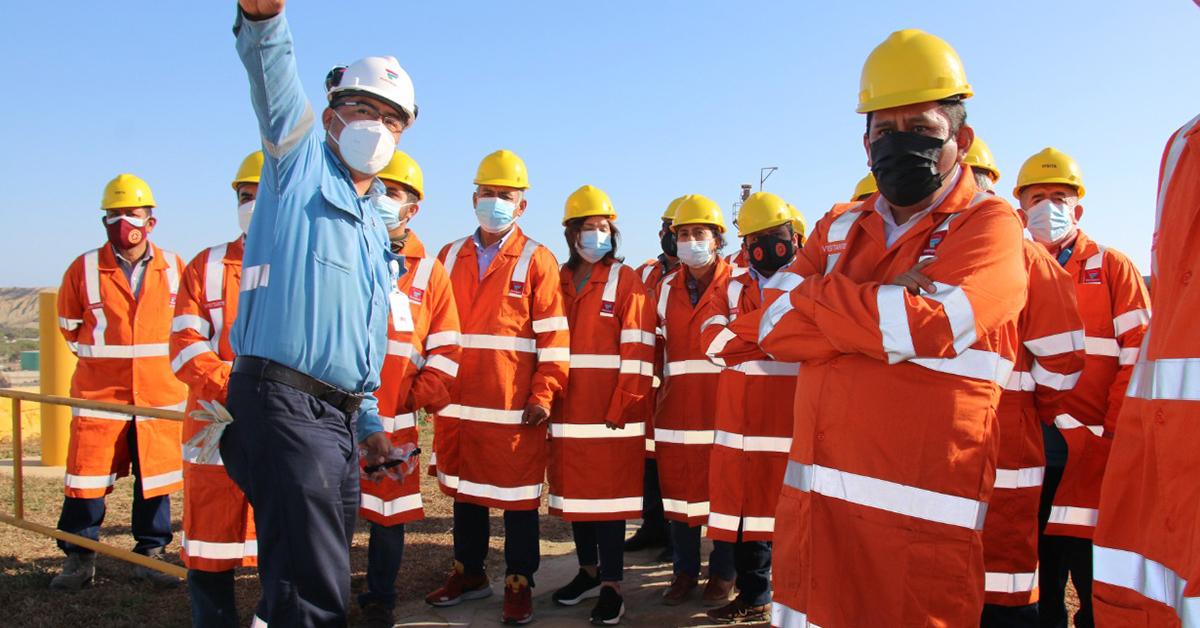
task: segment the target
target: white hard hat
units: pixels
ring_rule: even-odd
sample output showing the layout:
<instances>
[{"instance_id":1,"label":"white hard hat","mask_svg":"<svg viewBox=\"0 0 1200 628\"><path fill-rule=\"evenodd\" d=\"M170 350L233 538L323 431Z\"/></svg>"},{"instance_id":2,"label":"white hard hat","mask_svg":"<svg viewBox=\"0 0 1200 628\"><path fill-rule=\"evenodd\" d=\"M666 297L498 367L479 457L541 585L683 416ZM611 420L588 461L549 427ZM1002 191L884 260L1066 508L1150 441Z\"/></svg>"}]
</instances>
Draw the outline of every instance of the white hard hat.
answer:
<instances>
[{"instance_id":1,"label":"white hard hat","mask_svg":"<svg viewBox=\"0 0 1200 628\"><path fill-rule=\"evenodd\" d=\"M331 103L337 94L347 92L365 93L385 101L408 114L414 120L417 116L417 109L413 84L409 75L400 65L394 56L374 56L361 59L348 66L339 66L332 69L326 77L327 97Z\"/></svg>"}]
</instances>

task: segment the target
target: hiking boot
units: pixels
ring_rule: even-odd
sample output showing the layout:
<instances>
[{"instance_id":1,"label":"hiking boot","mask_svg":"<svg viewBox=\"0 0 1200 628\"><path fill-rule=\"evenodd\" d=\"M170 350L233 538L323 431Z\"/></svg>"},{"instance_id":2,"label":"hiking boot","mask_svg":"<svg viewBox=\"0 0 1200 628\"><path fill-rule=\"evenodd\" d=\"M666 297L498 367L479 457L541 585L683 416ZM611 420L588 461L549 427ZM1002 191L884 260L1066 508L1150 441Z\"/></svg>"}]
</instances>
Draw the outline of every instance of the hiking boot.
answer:
<instances>
[{"instance_id":1,"label":"hiking boot","mask_svg":"<svg viewBox=\"0 0 1200 628\"><path fill-rule=\"evenodd\" d=\"M395 624L393 606L377 601L368 602L362 606L363 624L368 628L393 628Z\"/></svg>"},{"instance_id":2,"label":"hiking boot","mask_svg":"<svg viewBox=\"0 0 1200 628\"><path fill-rule=\"evenodd\" d=\"M739 597L722 607L707 611L706 615L711 621L722 624L764 623L768 620L769 605L752 605L745 602Z\"/></svg>"},{"instance_id":3,"label":"hiking boot","mask_svg":"<svg viewBox=\"0 0 1200 628\"><path fill-rule=\"evenodd\" d=\"M455 560L453 567L444 585L430 594L425 599L426 603L436 607L446 607L456 605L466 600L482 599L490 596L492 592L486 574L476 575L467 575L463 564Z\"/></svg>"},{"instance_id":4,"label":"hiking boot","mask_svg":"<svg viewBox=\"0 0 1200 628\"><path fill-rule=\"evenodd\" d=\"M598 600L591 612L590 619L591 623L597 625L617 625L625 612L623 597L612 587L601 587Z\"/></svg>"},{"instance_id":5,"label":"hiking boot","mask_svg":"<svg viewBox=\"0 0 1200 628\"><path fill-rule=\"evenodd\" d=\"M575 577L570 583L554 592L551 597L555 603L564 606L573 606L585 599L597 597L600 593L601 583L598 577L593 577L581 568Z\"/></svg>"},{"instance_id":6,"label":"hiking boot","mask_svg":"<svg viewBox=\"0 0 1200 628\"><path fill-rule=\"evenodd\" d=\"M710 576L707 582L703 594L702 599L704 606L725 606L729 601L729 597L733 589L735 582L734 580L726 580L716 577Z\"/></svg>"},{"instance_id":7,"label":"hiking boot","mask_svg":"<svg viewBox=\"0 0 1200 628\"><path fill-rule=\"evenodd\" d=\"M532 593L528 580L525 576L512 574L506 577L502 615L502 623L507 624L526 624L532 621L533 617L532 606Z\"/></svg>"},{"instance_id":8,"label":"hiking boot","mask_svg":"<svg viewBox=\"0 0 1200 628\"><path fill-rule=\"evenodd\" d=\"M665 531L654 532L643 526L638 529L631 537L624 541L624 552L635 552L645 549L661 547L668 545L668 537Z\"/></svg>"},{"instance_id":9,"label":"hiking boot","mask_svg":"<svg viewBox=\"0 0 1200 628\"><path fill-rule=\"evenodd\" d=\"M676 606L681 604L689 598L691 593L698 585L696 577L685 574L676 574L669 587L663 594L663 603L668 606Z\"/></svg>"},{"instance_id":10,"label":"hiking boot","mask_svg":"<svg viewBox=\"0 0 1200 628\"><path fill-rule=\"evenodd\" d=\"M55 590L70 591L77 591L92 582L95 574L95 554L88 552L84 553L75 552L67 554L61 573L55 576L50 583L50 588Z\"/></svg>"},{"instance_id":11,"label":"hiking boot","mask_svg":"<svg viewBox=\"0 0 1200 628\"><path fill-rule=\"evenodd\" d=\"M147 581L157 588L173 588L178 587L180 583L180 579L160 571L147 567L139 565L135 565L132 572L132 577L134 580ZM165 557L165 553L164 548L158 547L147 550L143 555L154 560L163 561Z\"/></svg>"}]
</instances>

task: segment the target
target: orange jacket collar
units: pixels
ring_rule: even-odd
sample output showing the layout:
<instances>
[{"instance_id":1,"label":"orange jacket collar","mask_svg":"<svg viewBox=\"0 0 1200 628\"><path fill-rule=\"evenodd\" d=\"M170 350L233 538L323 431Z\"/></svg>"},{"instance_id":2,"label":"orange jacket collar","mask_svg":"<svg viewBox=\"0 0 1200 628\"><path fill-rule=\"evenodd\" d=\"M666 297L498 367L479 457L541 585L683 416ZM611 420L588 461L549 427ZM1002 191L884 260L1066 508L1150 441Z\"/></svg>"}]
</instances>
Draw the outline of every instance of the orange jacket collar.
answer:
<instances>
[{"instance_id":1,"label":"orange jacket collar","mask_svg":"<svg viewBox=\"0 0 1200 628\"><path fill-rule=\"evenodd\" d=\"M424 245L414 230L409 229L408 234L405 240L403 249L401 251L402 256L408 258L423 258L427 256L426 250Z\"/></svg>"}]
</instances>

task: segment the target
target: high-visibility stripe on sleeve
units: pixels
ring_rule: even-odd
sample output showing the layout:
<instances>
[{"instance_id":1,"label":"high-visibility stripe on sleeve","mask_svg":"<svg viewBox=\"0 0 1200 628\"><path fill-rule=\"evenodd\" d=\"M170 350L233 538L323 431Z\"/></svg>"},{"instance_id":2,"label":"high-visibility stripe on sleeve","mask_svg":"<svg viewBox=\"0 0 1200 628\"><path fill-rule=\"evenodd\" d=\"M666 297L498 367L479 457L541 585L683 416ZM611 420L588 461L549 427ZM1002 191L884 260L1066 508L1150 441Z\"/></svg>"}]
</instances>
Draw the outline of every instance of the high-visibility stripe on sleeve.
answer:
<instances>
[{"instance_id":1,"label":"high-visibility stripe on sleeve","mask_svg":"<svg viewBox=\"0 0 1200 628\"><path fill-rule=\"evenodd\" d=\"M442 355L433 355L425 363L423 368L432 368L443 372L452 377L457 377L459 366L456 362Z\"/></svg>"},{"instance_id":2,"label":"high-visibility stripe on sleeve","mask_svg":"<svg viewBox=\"0 0 1200 628\"><path fill-rule=\"evenodd\" d=\"M1021 573L985 572L985 591L993 593L1020 593L1032 591L1038 587L1038 571Z\"/></svg>"},{"instance_id":3,"label":"high-visibility stripe on sleeve","mask_svg":"<svg viewBox=\"0 0 1200 628\"><path fill-rule=\"evenodd\" d=\"M1150 599L1174 609L1183 627L1190 628L1200 625L1200 597L1184 595L1188 588L1188 582L1163 564L1131 551L1093 545L1093 580L1133 591L1145 598Z\"/></svg>"},{"instance_id":4,"label":"high-visibility stripe on sleeve","mask_svg":"<svg viewBox=\"0 0 1200 628\"><path fill-rule=\"evenodd\" d=\"M791 437L750 436L722 430L716 430L713 444L740 451L755 452L789 453L792 441Z\"/></svg>"},{"instance_id":5,"label":"high-visibility stripe on sleeve","mask_svg":"<svg viewBox=\"0 0 1200 628\"><path fill-rule=\"evenodd\" d=\"M986 503L963 497L951 495L822 466L804 464L789 459L784 485L801 491L813 493L859 505L934 522L976 530L981 530L987 509Z\"/></svg>"},{"instance_id":6,"label":"high-visibility stripe on sleeve","mask_svg":"<svg viewBox=\"0 0 1200 628\"><path fill-rule=\"evenodd\" d=\"M997 468L993 488L1014 490L1027 488L1040 487L1043 483L1045 469L1044 466L1013 469Z\"/></svg>"},{"instance_id":7,"label":"high-visibility stripe on sleeve","mask_svg":"<svg viewBox=\"0 0 1200 628\"><path fill-rule=\"evenodd\" d=\"M536 339L484 334L462 334L459 339L463 349L480 349L537 353Z\"/></svg>"},{"instance_id":8,"label":"high-visibility stripe on sleeve","mask_svg":"<svg viewBox=\"0 0 1200 628\"><path fill-rule=\"evenodd\" d=\"M1084 341L1084 334L1082 330L1074 330L1043 337L1025 340L1023 345L1034 355L1040 357L1055 355L1077 351L1085 348Z\"/></svg>"},{"instance_id":9,"label":"high-visibility stripe on sleeve","mask_svg":"<svg viewBox=\"0 0 1200 628\"><path fill-rule=\"evenodd\" d=\"M254 290L261 287L267 287L269 283L270 264L261 264L243 268L241 279L240 291L245 292Z\"/></svg>"},{"instance_id":10,"label":"high-visibility stripe on sleeve","mask_svg":"<svg viewBox=\"0 0 1200 628\"><path fill-rule=\"evenodd\" d=\"M621 357L617 355L580 354L570 354L570 369L619 369L621 366Z\"/></svg>"},{"instance_id":11,"label":"high-visibility stripe on sleeve","mask_svg":"<svg viewBox=\"0 0 1200 628\"><path fill-rule=\"evenodd\" d=\"M1116 340L1112 338L1094 337L1085 337L1085 350L1088 355L1097 356L1101 356L1118 357L1120 353L1120 346Z\"/></svg>"},{"instance_id":12,"label":"high-visibility stripe on sleeve","mask_svg":"<svg viewBox=\"0 0 1200 628\"><path fill-rule=\"evenodd\" d=\"M1095 527L1098 519L1098 509L1069 506L1051 506L1048 523L1053 524L1082 526L1087 527Z\"/></svg>"},{"instance_id":13,"label":"high-visibility stripe on sleeve","mask_svg":"<svg viewBox=\"0 0 1200 628\"><path fill-rule=\"evenodd\" d=\"M442 409L439 414L446 417L457 418L461 420L511 425L521 425L523 410L519 409L507 410L451 404Z\"/></svg>"},{"instance_id":14,"label":"high-visibility stripe on sleeve","mask_svg":"<svg viewBox=\"0 0 1200 628\"><path fill-rule=\"evenodd\" d=\"M745 287L743 283L739 281L730 281L727 287L727 304L730 312L736 312L739 308L741 295ZM701 329L708 324L707 320Z\"/></svg>"},{"instance_id":15,"label":"high-visibility stripe on sleeve","mask_svg":"<svg viewBox=\"0 0 1200 628\"><path fill-rule=\"evenodd\" d=\"M653 363L637 360L622 360L620 366L619 373L623 375L629 374L649 377L653 376L653 371L654 367Z\"/></svg>"},{"instance_id":16,"label":"high-visibility stripe on sleeve","mask_svg":"<svg viewBox=\"0 0 1200 628\"><path fill-rule=\"evenodd\" d=\"M537 353L539 362L569 362L571 357L569 348L563 347L553 347L549 348L538 348Z\"/></svg>"},{"instance_id":17,"label":"high-visibility stripe on sleeve","mask_svg":"<svg viewBox=\"0 0 1200 628\"><path fill-rule=\"evenodd\" d=\"M176 470L167 473L149 476L144 476L140 479L143 491L157 489L184 481L183 480L182 470Z\"/></svg>"},{"instance_id":18,"label":"high-visibility stripe on sleeve","mask_svg":"<svg viewBox=\"0 0 1200 628\"><path fill-rule=\"evenodd\" d=\"M906 289L900 286L884 285L879 287L876 297L883 351L887 354L889 364L894 364L913 358L916 354L909 324L905 295ZM790 299L782 298L775 301L772 307L782 302L788 302L790 310ZM760 329L760 341L763 336Z\"/></svg>"},{"instance_id":19,"label":"high-visibility stripe on sleeve","mask_svg":"<svg viewBox=\"0 0 1200 628\"><path fill-rule=\"evenodd\" d=\"M775 300L767 309L760 321L759 326L759 340L760 344L769 336L783 316L793 310L790 297L783 297Z\"/></svg>"},{"instance_id":20,"label":"high-visibility stripe on sleeve","mask_svg":"<svg viewBox=\"0 0 1200 628\"><path fill-rule=\"evenodd\" d=\"M189 362L197 356L212 352L212 347L207 341L196 341L181 349L171 362L172 372L177 373Z\"/></svg>"},{"instance_id":21,"label":"high-visibility stripe on sleeve","mask_svg":"<svg viewBox=\"0 0 1200 628\"><path fill-rule=\"evenodd\" d=\"M1036 384L1057 390L1070 390L1074 388L1082 374L1082 371L1066 374L1062 374L1051 371L1042 367L1040 363L1034 360L1031 368L1030 375Z\"/></svg>"},{"instance_id":22,"label":"high-visibility stripe on sleeve","mask_svg":"<svg viewBox=\"0 0 1200 628\"><path fill-rule=\"evenodd\" d=\"M708 327L712 325L728 325L730 321L728 317L719 314L710 317L702 323L700 330L702 332Z\"/></svg>"},{"instance_id":23,"label":"high-visibility stripe on sleeve","mask_svg":"<svg viewBox=\"0 0 1200 628\"><path fill-rule=\"evenodd\" d=\"M716 374L721 372L722 368L706 360L684 360L670 362L665 365L664 372L665 376L670 377L674 377L686 375L705 374Z\"/></svg>"},{"instance_id":24,"label":"high-visibility stripe on sleeve","mask_svg":"<svg viewBox=\"0 0 1200 628\"><path fill-rule=\"evenodd\" d=\"M645 433L645 422L626 423L621 429L610 429L607 425L595 423L590 424L550 423L550 434L554 438L594 439L644 437Z\"/></svg>"},{"instance_id":25,"label":"high-visibility stripe on sleeve","mask_svg":"<svg viewBox=\"0 0 1200 628\"><path fill-rule=\"evenodd\" d=\"M926 299L940 302L954 336L954 348L956 353L960 354L977 341L975 317L971 303L965 292L961 287L935 282L936 292L923 294Z\"/></svg>"},{"instance_id":26,"label":"high-visibility stripe on sleeve","mask_svg":"<svg viewBox=\"0 0 1200 628\"><path fill-rule=\"evenodd\" d=\"M658 444L666 443L682 445L713 445L715 437L715 430L678 430L655 427L654 432L654 441Z\"/></svg>"},{"instance_id":27,"label":"high-visibility stripe on sleeve","mask_svg":"<svg viewBox=\"0 0 1200 628\"><path fill-rule=\"evenodd\" d=\"M966 349L958 356L951 358L912 358L908 362L935 371L971 378L994 382L1001 385L1007 383L1013 368L1013 362L996 353L978 349Z\"/></svg>"},{"instance_id":28,"label":"high-visibility stripe on sleeve","mask_svg":"<svg viewBox=\"0 0 1200 628\"><path fill-rule=\"evenodd\" d=\"M1113 320L1114 334L1118 336L1138 327L1142 327L1148 324L1150 320L1150 311L1144 308L1132 310L1116 316Z\"/></svg>"},{"instance_id":29,"label":"high-visibility stripe on sleeve","mask_svg":"<svg viewBox=\"0 0 1200 628\"><path fill-rule=\"evenodd\" d=\"M384 432L391 433L416 427L417 413L406 413L393 416L381 416L380 418Z\"/></svg>"},{"instance_id":30,"label":"high-visibility stripe on sleeve","mask_svg":"<svg viewBox=\"0 0 1200 628\"><path fill-rule=\"evenodd\" d=\"M532 328L534 332L538 334L556 331L565 331L569 329L568 319L564 316L552 317L541 319L532 320Z\"/></svg>"},{"instance_id":31,"label":"high-visibility stripe on sleeve","mask_svg":"<svg viewBox=\"0 0 1200 628\"><path fill-rule=\"evenodd\" d=\"M1087 429L1097 436L1102 436L1104 429L1102 425L1092 425L1084 424L1076 418L1069 414L1064 413L1056 415L1054 422L1056 427L1061 430L1065 430L1083 428Z\"/></svg>"},{"instance_id":32,"label":"high-visibility stripe on sleeve","mask_svg":"<svg viewBox=\"0 0 1200 628\"><path fill-rule=\"evenodd\" d=\"M191 329L197 332L204 338L210 338L211 328L210 323L201 316L188 314L177 315L173 318L171 332L176 333L180 332L186 329Z\"/></svg>"},{"instance_id":33,"label":"high-visibility stripe on sleeve","mask_svg":"<svg viewBox=\"0 0 1200 628\"><path fill-rule=\"evenodd\" d=\"M58 317L59 327L66 331L73 331L81 326L84 320L80 319L74 319L63 317Z\"/></svg>"},{"instance_id":34,"label":"high-visibility stripe on sleeve","mask_svg":"<svg viewBox=\"0 0 1200 628\"><path fill-rule=\"evenodd\" d=\"M386 355L396 356L409 359L410 361L417 362L420 358L412 344L408 342L404 342L396 340L389 339L387 344Z\"/></svg>"},{"instance_id":35,"label":"high-visibility stripe on sleeve","mask_svg":"<svg viewBox=\"0 0 1200 628\"><path fill-rule=\"evenodd\" d=\"M638 329L623 329L620 334L620 343L638 343L653 347L655 344L655 334Z\"/></svg>"},{"instance_id":36,"label":"high-visibility stripe on sleeve","mask_svg":"<svg viewBox=\"0 0 1200 628\"><path fill-rule=\"evenodd\" d=\"M1008 379L1003 385L1004 390L1015 392L1033 392L1036 388L1036 382L1031 373L1026 371L1013 371L1010 375Z\"/></svg>"},{"instance_id":37,"label":"high-visibility stripe on sleeve","mask_svg":"<svg viewBox=\"0 0 1200 628\"><path fill-rule=\"evenodd\" d=\"M560 510L566 513L597 513L620 512L640 512L642 508L642 497L630 497L599 499L567 498L552 494L548 498L550 508Z\"/></svg>"},{"instance_id":38,"label":"high-visibility stripe on sleeve","mask_svg":"<svg viewBox=\"0 0 1200 628\"><path fill-rule=\"evenodd\" d=\"M731 369L749 376L768 376L791 377L797 376L799 371L799 363L783 362L772 360L751 360L736 365Z\"/></svg>"},{"instance_id":39,"label":"high-visibility stripe on sleeve","mask_svg":"<svg viewBox=\"0 0 1200 628\"><path fill-rule=\"evenodd\" d=\"M1200 401L1200 358L1170 358L1165 359L1141 361L1135 366L1126 395L1134 398L1188 401Z\"/></svg>"},{"instance_id":40,"label":"high-visibility stripe on sleeve","mask_svg":"<svg viewBox=\"0 0 1200 628\"><path fill-rule=\"evenodd\" d=\"M781 272L776 273L763 284L763 289L770 289L779 290L785 292L790 292L801 285L804 281L803 277L797 274L790 272Z\"/></svg>"},{"instance_id":41,"label":"high-visibility stripe on sleeve","mask_svg":"<svg viewBox=\"0 0 1200 628\"><path fill-rule=\"evenodd\" d=\"M430 351L445 346L456 345L460 344L460 332L451 330L452 331L443 331L430 334L425 338L425 350Z\"/></svg>"},{"instance_id":42,"label":"high-visibility stripe on sleeve","mask_svg":"<svg viewBox=\"0 0 1200 628\"><path fill-rule=\"evenodd\" d=\"M110 487L114 485L116 478L116 473L104 475L79 475L67 473L64 477L64 483L67 488L78 489L101 489Z\"/></svg>"},{"instance_id":43,"label":"high-visibility stripe on sleeve","mask_svg":"<svg viewBox=\"0 0 1200 628\"><path fill-rule=\"evenodd\" d=\"M737 336L727 328L723 328L714 339L706 350L706 354L713 363L722 367L726 365L725 360L719 356L720 352L724 350L728 343Z\"/></svg>"},{"instance_id":44,"label":"high-visibility stripe on sleeve","mask_svg":"<svg viewBox=\"0 0 1200 628\"><path fill-rule=\"evenodd\" d=\"M96 358L128 359L154 357L166 357L169 353L168 343L139 344L131 345L91 345L79 343L76 352L79 357Z\"/></svg>"},{"instance_id":45,"label":"high-visibility stripe on sleeve","mask_svg":"<svg viewBox=\"0 0 1200 628\"><path fill-rule=\"evenodd\" d=\"M421 496L420 492L387 500L365 492L361 492L360 506L365 510L387 517L417 510L423 507Z\"/></svg>"},{"instance_id":46,"label":"high-visibility stripe on sleeve","mask_svg":"<svg viewBox=\"0 0 1200 628\"><path fill-rule=\"evenodd\" d=\"M1121 348L1118 358L1118 363L1123 366L1135 365L1138 360L1140 349L1137 347Z\"/></svg>"},{"instance_id":47,"label":"high-visibility stripe on sleeve","mask_svg":"<svg viewBox=\"0 0 1200 628\"><path fill-rule=\"evenodd\" d=\"M461 495L482 497L511 502L531 500L540 498L543 485L542 483L512 487L503 487L460 479L457 491Z\"/></svg>"}]
</instances>

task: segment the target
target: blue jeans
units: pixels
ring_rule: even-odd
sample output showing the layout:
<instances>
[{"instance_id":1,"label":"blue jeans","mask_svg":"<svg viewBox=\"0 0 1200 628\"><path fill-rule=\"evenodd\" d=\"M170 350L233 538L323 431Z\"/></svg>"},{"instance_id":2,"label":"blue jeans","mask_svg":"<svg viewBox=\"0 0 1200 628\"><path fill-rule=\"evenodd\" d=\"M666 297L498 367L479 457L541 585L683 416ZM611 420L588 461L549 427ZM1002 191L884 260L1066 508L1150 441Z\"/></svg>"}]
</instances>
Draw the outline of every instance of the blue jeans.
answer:
<instances>
[{"instance_id":1,"label":"blue jeans","mask_svg":"<svg viewBox=\"0 0 1200 628\"><path fill-rule=\"evenodd\" d=\"M394 609L396 596L395 584L402 562L405 540L405 528L403 524L387 526L372 522L370 526L370 533L368 547L368 563L366 573L367 590L357 598L361 607L371 603L379 603Z\"/></svg>"},{"instance_id":2,"label":"blue jeans","mask_svg":"<svg viewBox=\"0 0 1200 628\"><path fill-rule=\"evenodd\" d=\"M235 592L235 572L231 569L226 571L212 572L197 570L189 570L187 578L193 628L236 628L239 624Z\"/></svg>"},{"instance_id":3,"label":"blue jeans","mask_svg":"<svg viewBox=\"0 0 1200 628\"><path fill-rule=\"evenodd\" d=\"M612 520L610 521L594 521L572 522L572 529L578 560L581 567L589 566L598 567L599 579L604 582L620 582L623 578L623 552L625 520Z\"/></svg>"},{"instance_id":4,"label":"blue jeans","mask_svg":"<svg viewBox=\"0 0 1200 628\"><path fill-rule=\"evenodd\" d=\"M692 527L683 522L671 521L670 526L673 548L674 565L673 573L689 575L694 578L699 577L701 555L701 526ZM727 580L735 579L737 572L734 562L734 544L714 540L712 551L709 556L709 576Z\"/></svg>"},{"instance_id":5,"label":"blue jeans","mask_svg":"<svg viewBox=\"0 0 1200 628\"><path fill-rule=\"evenodd\" d=\"M455 559L463 564L465 573L469 575L483 575L490 534L489 508L456 500L453 509L453 538ZM533 575L539 567L540 556L538 518L537 509L529 510L505 510L503 516L504 520L506 575L524 575L533 587Z\"/></svg>"},{"instance_id":6,"label":"blue jeans","mask_svg":"<svg viewBox=\"0 0 1200 628\"><path fill-rule=\"evenodd\" d=\"M137 431L132 420L126 428L127 445L131 455L133 475L138 479L134 484L134 496L132 508L132 533L136 542L134 552L145 554L153 549L164 547L170 543L172 538L169 496L165 495L146 499L143 495L140 478L140 468L137 444ZM95 541L99 541L99 532L106 513L105 498L81 498L65 497L57 528ZM58 547L66 553L92 554L92 550L64 541L57 541Z\"/></svg>"},{"instance_id":7,"label":"blue jeans","mask_svg":"<svg viewBox=\"0 0 1200 628\"><path fill-rule=\"evenodd\" d=\"M771 601L770 588L770 576L772 560L772 543L764 541L742 541L739 532L739 542L733 544L734 561L736 569L736 585L739 592L737 597L749 605L758 606L767 604Z\"/></svg>"},{"instance_id":8,"label":"blue jeans","mask_svg":"<svg viewBox=\"0 0 1200 628\"><path fill-rule=\"evenodd\" d=\"M359 504L359 471L356 451L354 417L318 398L288 386L253 375L234 372L230 378L227 408L235 419L226 430L220 445L227 472L243 491L254 509L259 551L259 575L263 593L255 615L271 625L294 626L346 625L350 593L349 551Z\"/></svg>"}]
</instances>

